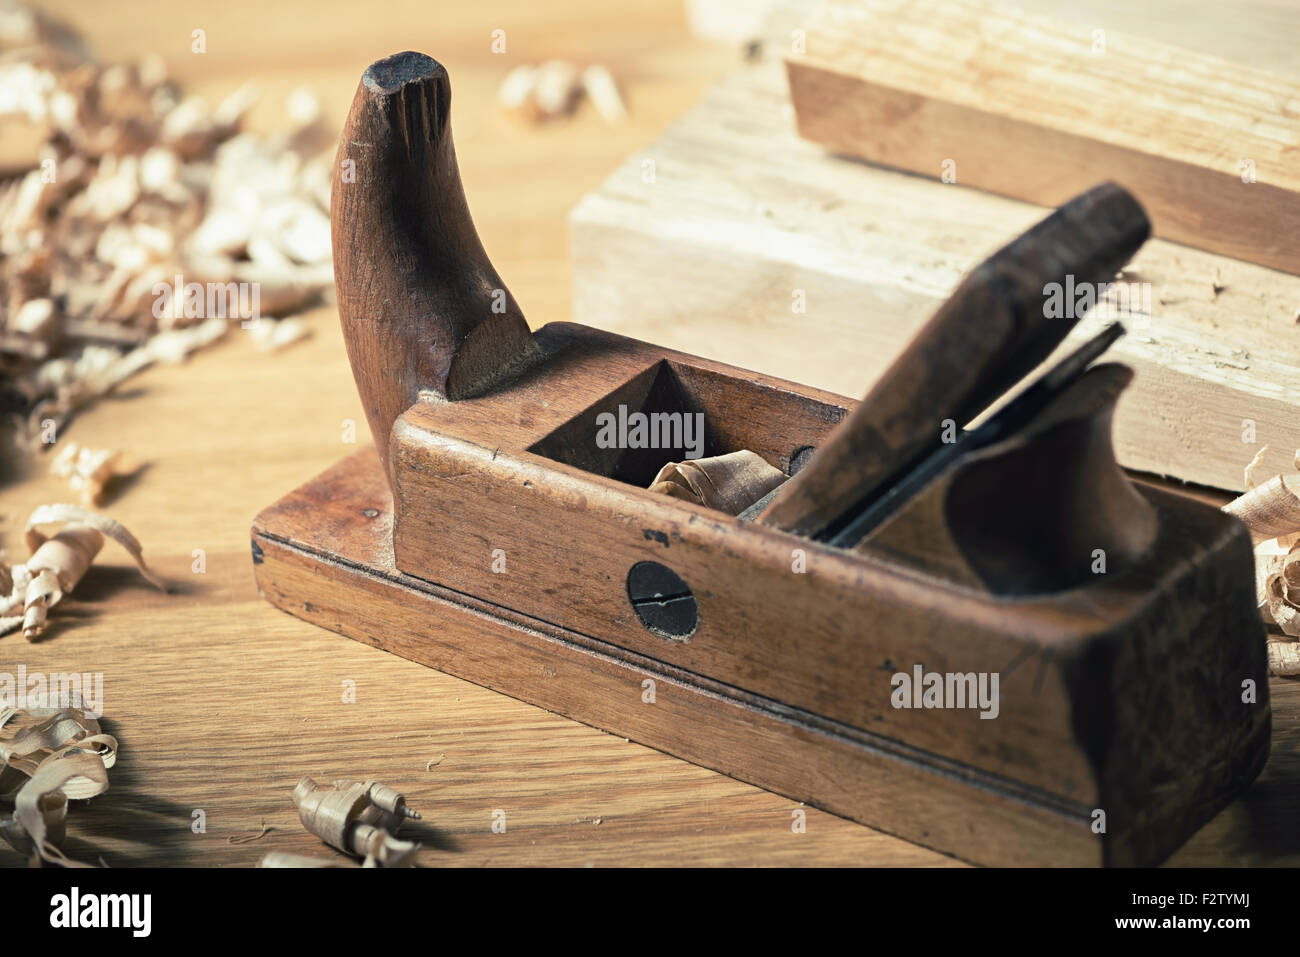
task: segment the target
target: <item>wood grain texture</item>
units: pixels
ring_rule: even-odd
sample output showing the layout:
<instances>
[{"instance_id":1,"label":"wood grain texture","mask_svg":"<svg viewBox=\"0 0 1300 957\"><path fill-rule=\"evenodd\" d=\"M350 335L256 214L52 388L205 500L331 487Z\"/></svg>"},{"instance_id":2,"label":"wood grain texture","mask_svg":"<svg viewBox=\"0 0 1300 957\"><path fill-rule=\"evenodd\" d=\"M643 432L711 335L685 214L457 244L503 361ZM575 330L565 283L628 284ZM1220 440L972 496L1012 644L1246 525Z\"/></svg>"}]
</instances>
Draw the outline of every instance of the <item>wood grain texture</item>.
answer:
<instances>
[{"instance_id":1,"label":"wood grain texture","mask_svg":"<svg viewBox=\"0 0 1300 957\"><path fill-rule=\"evenodd\" d=\"M1041 218L1047 210L1032 205L859 162L837 159L795 135L783 65L770 59L728 75L654 144L633 154L572 212L575 320L849 395L863 395L973 266L1000 245ZM1112 351L1137 373L1116 417L1116 450L1123 466L1226 489L1241 490L1243 465L1265 444L1264 470L1285 472L1300 441L1300 347L1294 316L1300 305L1300 278L1157 239L1138 252L1121 281L1137 283L1136 314L1124 318L1130 332ZM1116 316L1109 307L1084 318L1063 348L1072 348Z\"/></svg>"},{"instance_id":2,"label":"wood grain texture","mask_svg":"<svg viewBox=\"0 0 1300 957\"><path fill-rule=\"evenodd\" d=\"M806 25L806 45L786 58L799 133L834 151L938 178L947 162L960 183L1045 205L1057 205L1100 178L1113 179L1137 194L1150 211L1156 236L1293 273L1300 268L1300 84L1256 68L1110 30L1100 33L984 0L850 0L822 9Z\"/></svg>"}]
</instances>

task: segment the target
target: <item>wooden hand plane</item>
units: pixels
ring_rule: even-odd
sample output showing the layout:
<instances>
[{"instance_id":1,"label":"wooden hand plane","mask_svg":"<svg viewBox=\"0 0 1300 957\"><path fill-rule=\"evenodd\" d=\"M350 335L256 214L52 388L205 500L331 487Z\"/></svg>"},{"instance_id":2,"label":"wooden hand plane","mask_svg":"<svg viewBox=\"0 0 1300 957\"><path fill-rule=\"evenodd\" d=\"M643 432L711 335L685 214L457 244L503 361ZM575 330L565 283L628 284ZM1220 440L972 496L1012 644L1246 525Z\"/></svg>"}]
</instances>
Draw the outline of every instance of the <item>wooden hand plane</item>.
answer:
<instances>
[{"instance_id":1,"label":"wooden hand plane","mask_svg":"<svg viewBox=\"0 0 1300 957\"><path fill-rule=\"evenodd\" d=\"M1263 633L1254 602L1251 543L1243 525L1211 507L1130 481L1113 459L1110 416L1132 373L1121 365L1093 362L1120 330L1109 329L997 406L1063 342L1073 322L1048 316L1043 297L1052 282L1105 285L1147 237L1150 224L1133 196L1104 184L1061 208L971 272L862 402L567 322L531 330L485 253L470 219L451 139L449 77L429 56L403 52L365 70L340 141L331 202L340 322L376 448L352 455L260 514L253 527L253 558L260 591L281 609L345 635L817 807L973 862L993 864L1149 864L1161 861L1256 777L1268 754L1270 726ZM791 477L738 517L647 489L661 465L691 457L677 429L660 429L661 441L600 441L600 422L639 413L653 422L702 421L703 456L750 450Z\"/></svg>"}]
</instances>

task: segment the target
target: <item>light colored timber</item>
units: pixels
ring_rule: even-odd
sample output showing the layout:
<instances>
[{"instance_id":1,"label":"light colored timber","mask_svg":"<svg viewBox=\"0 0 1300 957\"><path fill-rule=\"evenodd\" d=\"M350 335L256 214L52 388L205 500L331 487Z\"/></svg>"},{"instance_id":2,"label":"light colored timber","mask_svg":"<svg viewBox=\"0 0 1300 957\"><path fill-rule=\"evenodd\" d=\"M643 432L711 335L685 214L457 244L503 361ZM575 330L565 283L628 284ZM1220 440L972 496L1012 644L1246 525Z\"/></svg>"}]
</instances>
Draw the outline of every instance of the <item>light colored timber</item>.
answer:
<instances>
[{"instance_id":1,"label":"light colored timber","mask_svg":"<svg viewBox=\"0 0 1300 957\"><path fill-rule=\"evenodd\" d=\"M796 135L783 64L770 57L725 78L653 145L632 155L571 213L575 320L848 395L862 395L971 266L1046 214L1046 208L830 155ZM1149 291L1150 312L1124 318L1130 333L1110 353L1136 370L1136 381L1120 402L1115 428L1118 457L1124 466L1231 490L1242 489L1242 468L1264 444L1263 473L1286 471L1300 442L1300 277L1161 240L1151 240L1120 278ZM1097 332L1116 312L1103 308L1079 324L1065 348Z\"/></svg>"},{"instance_id":2,"label":"light colored timber","mask_svg":"<svg viewBox=\"0 0 1300 957\"><path fill-rule=\"evenodd\" d=\"M1297 274L1300 266L1300 85L1272 73L1098 26L1091 29L990 2L938 0L855 0L821 7L806 24L804 42L786 57L799 132L828 149L936 178L945 174L964 184L1052 207L1103 179L1113 179L1143 198L1158 236Z\"/></svg>"}]
</instances>

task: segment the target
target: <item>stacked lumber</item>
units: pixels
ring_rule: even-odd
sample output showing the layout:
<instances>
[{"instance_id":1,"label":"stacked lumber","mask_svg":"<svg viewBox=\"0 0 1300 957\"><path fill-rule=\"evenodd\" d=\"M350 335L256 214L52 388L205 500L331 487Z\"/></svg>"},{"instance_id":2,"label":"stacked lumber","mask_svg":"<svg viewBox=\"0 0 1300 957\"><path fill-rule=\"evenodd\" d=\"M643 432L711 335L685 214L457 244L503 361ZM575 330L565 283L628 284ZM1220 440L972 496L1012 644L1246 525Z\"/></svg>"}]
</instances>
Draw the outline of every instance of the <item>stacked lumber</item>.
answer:
<instances>
[{"instance_id":1,"label":"stacked lumber","mask_svg":"<svg viewBox=\"0 0 1300 957\"><path fill-rule=\"evenodd\" d=\"M960 175L956 184L836 157L797 134L782 55L790 49L788 19L763 57L725 78L655 143L631 156L571 213L575 320L857 397L861 396L970 267L1047 213L1045 207L967 187ZM1062 348L1070 348L1120 313L1130 333L1112 351L1138 373L1118 410L1115 441L1120 462L1131 468L1230 490L1243 489L1243 467L1266 445L1259 474L1287 471L1300 440L1300 278L1259 265L1158 239L1148 243L1118 280L1136 295L1092 312Z\"/></svg>"}]
</instances>

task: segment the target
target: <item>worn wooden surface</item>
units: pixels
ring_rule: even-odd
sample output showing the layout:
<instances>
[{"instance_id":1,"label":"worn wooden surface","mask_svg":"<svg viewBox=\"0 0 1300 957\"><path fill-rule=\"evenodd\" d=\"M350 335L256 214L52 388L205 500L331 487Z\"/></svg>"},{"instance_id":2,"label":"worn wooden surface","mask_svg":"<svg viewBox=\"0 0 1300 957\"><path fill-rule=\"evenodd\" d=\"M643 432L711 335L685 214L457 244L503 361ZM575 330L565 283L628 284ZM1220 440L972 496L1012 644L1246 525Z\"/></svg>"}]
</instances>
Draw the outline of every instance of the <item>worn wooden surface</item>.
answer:
<instances>
[{"instance_id":1,"label":"worn wooden surface","mask_svg":"<svg viewBox=\"0 0 1300 957\"><path fill-rule=\"evenodd\" d=\"M850 395L862 396L971 267L1046 214L1047 209L962 186L952 185L827 154L822 147L797 136L781 57L789 46L789 29L806 15L797 3L767 44L771 59L731 73L659 139L629 158L573 211L574 319ZM1293 385L1300 371L1300 277L1154 239L1137 254L1116 294L1119 307L1132 306L1129 333L1112 352L1138 374L1117 415L1117 446L1122 464L1227 489L1242 489L1242 467L1266 444L1265 472L1288 469L1300 439L1300 394ZM1252 62L1294 77L1292 59L1270 42L1289 15L1292 36L1300 29L1300 3L1234 6L1233 19L1206 10L1207 22L1174 17L1168 32L1150 15L1130 21L1112 2L1069 5L1082 22L1139 32L1238 55L1253 37L1260 53ZM1071 342L1096 333L1117 311L1107 307L1082 320Z\"/></svg>"},{"instance_id":2,"label":"worn wooden surface","mask_svg":"<svg viewBox=\"0 0 1300 957\"><path fill-rule=\"evenodd\" d=\"M801 135L830 149L937 179L947 170L961 183L1053 207L1105 176L1138 194L1150 211L1154 235L1288 272L1300 274L1300 178L1294 158L1300 144L1294 104L1300 103L1300 83L1253 66L1163 44L1150 35L1128 36L1117 23L1108 29L1031 14L988 0L851 0L809 18L803 48L787 56L792 98ZM1247 181L1247 161L1256 176Z\"/></svg>"},{"instance_id":3,"label":"worn wooden surface","mask_svg":"<svg viewBox=\"0 0 1300 957\"><path fill-rule=\"evenodd\" d=\"M312 339L281 355L265 356L238 334L179 368L152 369L72 424L67 436L88 444L128 448L152 464L105 509L137 532L152 563L178 587L164 597L140 580L113 546L57 615L45 642L29 647L16 635L0 640L0 666L104 673L106 724L123 742L108 794L72 811L68 851L112 864L250 865L271 849L327 854L299 825L289 794L300 775L375 777L404 791L434 830L420 861L430 866L714 864L948 865L952 859L811 809L806 834L791 833L792 802L328 632L273 609L254 593L248 525L262 508L360 446L342 442L344 419L365 443L364 418L332 307L311 313ZM457 77L457 145L477 225L493 258L535 324L568 317L570 302L564 212L629 153L652 141L735 58L687 40L676 4L579 2L564 5L391 3L383 16L354 4L233 2L195 12L173 3L123 0L88 26L89 37L106 53L158 52L199 91L215 97L253 75L267 94L254 119L266 125L282 114L283 95L303 81L321 89L332 120L341 125L360 70L376 58L412 46L438 53ZM1183 864L1300 863L1300 683L1274 681L1274 754L1256 786L1208 825L1173 860ZM572 124L522 130L489 110L496 85L509 66L553 54L605 61L627 82L632 123L612 130L587 109ZM70 497L41 467L0 489L1 536L11 558L22 556L21 523L36 504ZM488 53L488 30L509 30L509 63ZM190 30L208 29L209 54L189 53ZM62 0L47 7L85 18L86 4ZM507 833L491 832L494 809L507 810ZM206 574L191 573L194 548L206 551ZM344 680L357 682L356 704L341 703ZM194 809L206 811L207 833L190 829ZM0 850L0 864L19 865L17 856Z\"/></svg>"}]
</instances>

